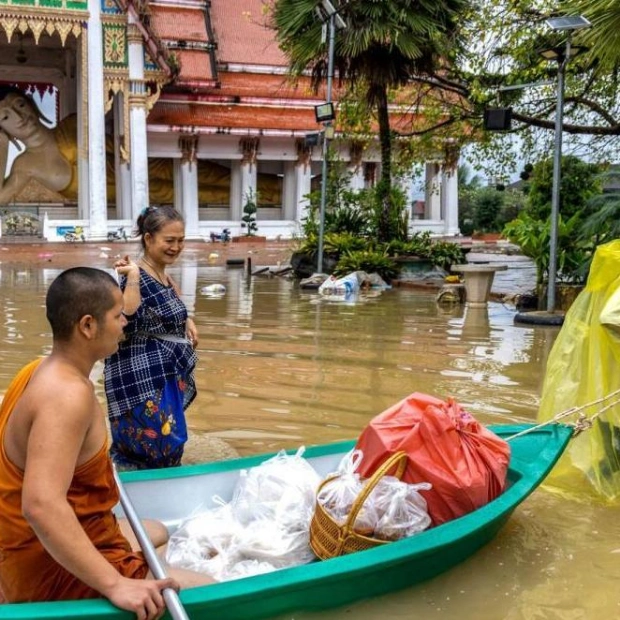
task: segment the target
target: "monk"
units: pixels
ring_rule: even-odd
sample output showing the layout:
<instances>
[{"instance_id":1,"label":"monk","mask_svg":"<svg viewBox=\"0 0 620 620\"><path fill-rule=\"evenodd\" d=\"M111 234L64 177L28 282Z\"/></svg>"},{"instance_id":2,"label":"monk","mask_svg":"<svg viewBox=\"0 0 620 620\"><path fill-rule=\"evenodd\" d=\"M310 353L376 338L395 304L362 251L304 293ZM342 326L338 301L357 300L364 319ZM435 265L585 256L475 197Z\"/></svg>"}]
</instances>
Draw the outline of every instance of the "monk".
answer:
<instances>
[{"instance_id":1,"label":"monk","mask_svg":"<svg viewBox=\"0 0 620 620\"><path fill-rule=\"evenodd\" d=\"M170 569L168 579L154 580L134 536L128 535L130 528L118 521L111 510L120 499L107 449L107 432L104 415L89 377L95 362L116 352L125 324L122 294L115 280L104 271L83 266L64 271L52 282L46 297L47 317L52 329L53 342L51 354L26 366L11 383L0 408L0 591L8 602L65 600L104 597L120 608L135 613L140 620L156 620L165 612L163 588L191 587L213 582L208 576L179 569ZM166 542L168 533L162 523L152 521L144 524L156 547Z\"/></svg>"}]
</instances>

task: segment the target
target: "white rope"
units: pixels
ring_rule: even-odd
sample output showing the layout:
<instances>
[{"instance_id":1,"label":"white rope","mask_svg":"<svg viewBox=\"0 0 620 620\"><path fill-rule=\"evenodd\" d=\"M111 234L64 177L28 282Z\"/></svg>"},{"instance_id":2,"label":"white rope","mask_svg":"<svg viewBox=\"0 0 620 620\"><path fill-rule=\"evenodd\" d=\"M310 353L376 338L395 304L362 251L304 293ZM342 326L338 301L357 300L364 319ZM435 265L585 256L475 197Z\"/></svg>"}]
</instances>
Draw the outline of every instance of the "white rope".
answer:
<instances>
[{"instance_id":1,"label":"white rope","mask_svg":"<svg viewBox=\"0 0 620 620\"><path fill-rule=\"evenodd\" d=\"M511 440L539 429L549 425L554 424L565 418L579 414L575 422L566 424L573 427L573 437L577 436L579 433L592 427L595 420L601 415L613 407L620 404L620 388L610 394L585 404L573 407L557 414L547 421L524 430L508 438L507 441ZM585 410L605 402L612 398L615 399L603 406L597 412L590 416L586 415Z\"/></svg>"}]
</instances>

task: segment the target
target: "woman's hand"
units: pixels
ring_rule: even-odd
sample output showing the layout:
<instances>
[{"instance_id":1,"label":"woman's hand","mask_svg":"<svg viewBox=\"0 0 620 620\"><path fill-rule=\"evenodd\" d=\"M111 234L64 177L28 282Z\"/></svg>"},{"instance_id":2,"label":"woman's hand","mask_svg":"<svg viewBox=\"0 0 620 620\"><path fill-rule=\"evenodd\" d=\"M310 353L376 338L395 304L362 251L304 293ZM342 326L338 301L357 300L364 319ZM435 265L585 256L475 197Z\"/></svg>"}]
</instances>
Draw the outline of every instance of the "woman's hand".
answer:
<instances>
[{"instance_id":1,"label":"woman's hand","mask_svg":"<svg viewBox=\"0 0 620 620\"><path fill-rule=\"evenodd\" d=\"M197 328L192 318L187 318L186 325L186 334L188 339L191 343L195 350L199 341Z\"/></svg>"},{"instance_id":2,"label":"woman's hand","mask_svg":"<svg viewBox=\"0 0 620 620\"><path fill-rule=\"evenodd\" d=\"M118 260L114 263L114 267L119 275L122 275L128 277L130 273L135 273L139 279L139 266L127 255L123 258Z\"/></svg>"}]
</instances>

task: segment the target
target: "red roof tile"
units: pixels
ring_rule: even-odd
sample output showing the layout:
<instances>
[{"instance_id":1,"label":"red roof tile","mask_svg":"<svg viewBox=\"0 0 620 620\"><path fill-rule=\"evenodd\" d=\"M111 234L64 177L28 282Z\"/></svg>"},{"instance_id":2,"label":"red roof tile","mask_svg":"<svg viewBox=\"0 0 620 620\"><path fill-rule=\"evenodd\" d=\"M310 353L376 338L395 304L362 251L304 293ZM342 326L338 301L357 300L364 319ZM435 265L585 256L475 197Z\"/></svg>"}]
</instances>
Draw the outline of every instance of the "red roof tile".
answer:
<instances>
[{"instance_id":1,"label":"red roof tile","mask_svg":"<svg viewBox=\"0 0 620 620\"><path fill-rule=\"evenodd\" d=\"M157 125L195 127L201 127L217 129L268 129L288 131L316 131L320 128L316 122L314 108L280 108L265 106L259 106L215 104L193 104L171 103L159 101L149 115L148 120L148 125Z\"/></svg>"},{"instance_id":2,"label":"red roof tile","mask_svg":"<svg viewBox=\"0 0 620 620\"><path fill-rule=\"evenodd\" d=\"M288 62L275 41L275 32L266 26L267 17L262 12L264 4L262 0L215 0L211 5L210 11L214 32L215 39L218 45L217 57L219 63L234 63L273 66L287 66Z\"/></svg>"},{"instance_id":3,"label":"red roof tile","mask_svg":"<svg viewBox=\"0 0 620 620\"><path fill-rule=\"evenodd\" d=\"M177 57L180 65L180 72L176 82L181 85L185 82L201 82L205 85L214 80L211 68L210 59L208 52L201 50L174 50L174 53Z\"/></svg>"},{"instance_id":4,"label":"red roof tile","mask_svg":"<svg viewBox=\"0 0 620 620\"><path fill-rule=\"evenodd\" d=\"M191 9L167 7L156 5L150 6L151 18L151 27L158 37L165 39L205 42L210 42L206 30L205 14L203 9Z\"/></svg>"}]
</instances>

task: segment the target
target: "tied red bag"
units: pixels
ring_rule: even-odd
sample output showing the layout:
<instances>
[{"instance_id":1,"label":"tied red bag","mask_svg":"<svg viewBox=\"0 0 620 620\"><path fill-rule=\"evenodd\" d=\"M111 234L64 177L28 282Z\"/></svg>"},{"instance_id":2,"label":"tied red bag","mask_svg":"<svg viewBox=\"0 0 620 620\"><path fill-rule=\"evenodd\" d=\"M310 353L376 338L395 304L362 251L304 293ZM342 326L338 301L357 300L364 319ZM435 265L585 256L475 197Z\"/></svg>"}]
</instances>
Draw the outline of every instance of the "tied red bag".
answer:
<instances>
[{"instance_id":1,"label":"tied red bag","mask_svg":"<svg viewBox=\"0 0 620 620\"><path fill-rule=\"evenodd\" d=\"M431 482L433 489L421 492L428 504L428 512L435 526L468 513L484 505L504 491L510 454L510 445L479 423L453 400L446 402L422 393L414 393L375 417L364 430L358 440L356 447L364 453L358 471L362 477L369 477L390 454L402 450L408 454L408 463L402 480L409 483Z\"/></svg>"}]
</instances>

